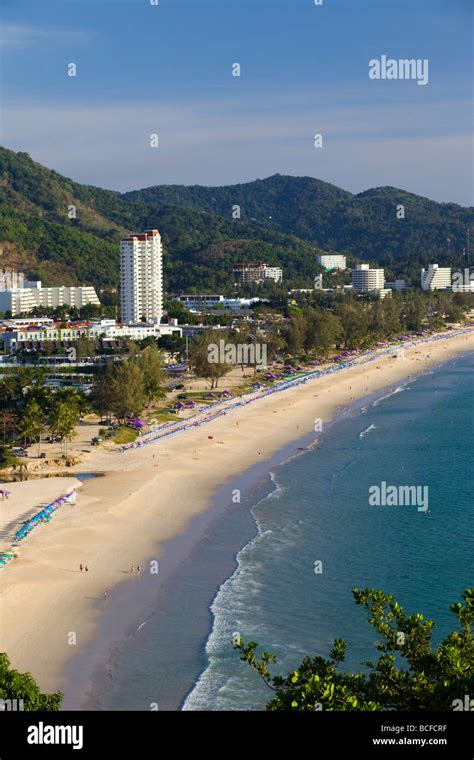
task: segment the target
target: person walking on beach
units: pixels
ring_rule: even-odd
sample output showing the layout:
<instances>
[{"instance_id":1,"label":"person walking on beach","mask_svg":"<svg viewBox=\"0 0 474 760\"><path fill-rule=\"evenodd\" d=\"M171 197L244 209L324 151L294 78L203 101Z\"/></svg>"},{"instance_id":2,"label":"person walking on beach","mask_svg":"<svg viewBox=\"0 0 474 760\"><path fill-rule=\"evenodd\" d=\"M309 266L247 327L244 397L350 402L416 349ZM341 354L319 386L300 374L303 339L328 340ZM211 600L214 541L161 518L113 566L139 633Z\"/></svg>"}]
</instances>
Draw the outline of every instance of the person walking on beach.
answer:
<instances>
[{"instance_id":1,"label":"person walking on beach","mask_svg":"<svg viewBox=\"0 0 474 760\"><path fill-rule=\"evenodd\" d=\"M88 567L86 564L85 568L85 572L88 572Z\"/></svg>"},{"instance_id":2,"label":"person walking on beach","mask_svg":"<svg viewBox=\"0 0 474 760\"><path fill-rule=\"evenodd\" d=\"M140 573L141 571L141 566L139 565L137 565L137 572Z\"/></svg>"},{"instance_id":3,"label":"person walking on beach","mask_svg":"<svg viewBox=\"0 0 474 760\"><path fill-rule=\"evenodd\" d=\"M104 599L107 599L108 595L108 592L106 591L104 591Z\"/></svg>"},{"instance_id":4,"label":"person walking on beach","mask_svg":"<svg viewBox=\"0 0 474 760\"><path fill-rule=\"evenodd\" d=\"M130 572L133 573L134 573L134 567L132 564Z\"/></svg>"},{"instance_id":5,"label":"person walking on beach","mask_svg":"<svg viewBox=\"0 0 474 760\"><path fill-rule=\"evenodd\" d=\"M80 566L80 570L82 573L83 569L83 565L81 562Z\"/></svg>"}]
</instances>

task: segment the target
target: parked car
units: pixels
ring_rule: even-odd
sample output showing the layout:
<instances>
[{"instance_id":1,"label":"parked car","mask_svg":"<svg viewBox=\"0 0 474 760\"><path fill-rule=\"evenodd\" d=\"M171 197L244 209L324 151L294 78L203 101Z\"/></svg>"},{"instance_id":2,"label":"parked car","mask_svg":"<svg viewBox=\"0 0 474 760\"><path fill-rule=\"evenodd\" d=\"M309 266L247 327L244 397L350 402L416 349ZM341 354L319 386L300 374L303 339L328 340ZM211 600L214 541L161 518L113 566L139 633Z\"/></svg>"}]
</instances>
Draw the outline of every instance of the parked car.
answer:
<instances>
[{"instance_id":1,"label":"parked car","mask_svg":"<svg viewBox=\"0 0 474 760\"><path fill-rule=\"evenodd\" d=\"M184 384L180 383L182 384L177 384L175 387L176 390L181 390L185 388Z\"/></svg>"},{"instance_id":2,"label":"parked car","mask_svg":"<svg viewBox=\"0 0 474 760\"><path fill-rule=\"evenodd\" d=\"M21 447L16 447L12 448L12 455L16 457L28 457L28 452L25 448Z\"/></svg>"}]
</instances>

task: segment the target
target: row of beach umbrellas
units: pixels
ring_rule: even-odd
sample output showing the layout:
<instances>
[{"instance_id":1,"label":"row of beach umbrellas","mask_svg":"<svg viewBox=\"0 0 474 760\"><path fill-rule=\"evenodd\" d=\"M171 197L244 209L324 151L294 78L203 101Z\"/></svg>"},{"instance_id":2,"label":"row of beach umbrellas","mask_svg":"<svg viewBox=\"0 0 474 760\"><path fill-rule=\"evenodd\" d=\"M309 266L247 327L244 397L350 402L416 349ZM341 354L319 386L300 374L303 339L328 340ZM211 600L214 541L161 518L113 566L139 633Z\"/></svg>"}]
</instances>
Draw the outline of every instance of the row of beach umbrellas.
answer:
<instances>
[{"instance_id":1,"label":"row of beach umbrellas","mask_svg":"<svg viewBox=\"0 0 474 760\"><path fill-rule=\"evenodd\" d=\"M198 419L191 417L182 423L173 422L155 429L143 439L124 445L119 449L123 453L153 443L165 437L176 434L190 428L206 424L236 408L259 400L275 393L281 392L291 387L295 387L322 376L329 375L354 365L361 354L355 349L349 352L345 352L347 356L341 356L341 361L325 369L311 370L297 377L280 381L267 388L263 389L259 395L249 399L240 398L237 402L225 408L207 415ZM384 351L376 350L368 350L363 357L363 363L370 363L393 351L393 345ZM425 331L423 340L417 340L416 345L422 344L431 338ZM465 329L451 333L450 338L469 331ZM215 409L225 402L219 400L216 404L212 404L210 408ZM435 340L448 337L444 334L430 339Z\"/></svg>"}]
</instances>

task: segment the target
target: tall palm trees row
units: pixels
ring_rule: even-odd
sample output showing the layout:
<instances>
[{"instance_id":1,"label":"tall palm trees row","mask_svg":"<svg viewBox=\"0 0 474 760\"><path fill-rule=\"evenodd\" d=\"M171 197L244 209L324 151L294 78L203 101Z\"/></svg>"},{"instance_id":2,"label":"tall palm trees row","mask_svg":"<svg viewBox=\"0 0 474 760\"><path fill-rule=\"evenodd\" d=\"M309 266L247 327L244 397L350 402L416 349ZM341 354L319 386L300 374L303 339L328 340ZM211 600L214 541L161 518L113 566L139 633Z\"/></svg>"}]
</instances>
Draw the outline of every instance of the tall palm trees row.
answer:
<instances>
[{"instance_id":1,"label":"tall palm trees row","mask_svg":"<svg viewBox=\"0 0 474 760\"><path fill-rule=\"evenodd\" d=\"M4 448L9 443L21 442L25 444L38 442L38 456L40 455L42 441L48 432L60 438L63 452L66 456L68 443L73 436L75 427L88 406L83 394L75 389L59 389L54 391L44 386L45 374L43 370L20 368L19 370L5 376L0 382L0 433Z\"/></svg>"}]
</instances>

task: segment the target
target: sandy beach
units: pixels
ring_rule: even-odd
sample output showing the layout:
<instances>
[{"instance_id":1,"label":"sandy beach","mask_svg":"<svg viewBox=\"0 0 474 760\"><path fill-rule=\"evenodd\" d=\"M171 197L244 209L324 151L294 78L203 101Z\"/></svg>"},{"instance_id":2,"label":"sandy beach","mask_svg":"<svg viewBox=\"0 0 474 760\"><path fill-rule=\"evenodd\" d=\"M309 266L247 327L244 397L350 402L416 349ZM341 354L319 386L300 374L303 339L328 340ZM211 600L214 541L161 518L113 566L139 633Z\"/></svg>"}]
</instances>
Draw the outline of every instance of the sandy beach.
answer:
<instances>
[{"instance_id":1,"label":"sandy beach","mask_svg":"<svg viewBox=\"0 0 474 760\"><path fill-rule=\"evenodd\" d=\"M88 639L93 637L107 601L104 592L112 597L115 586L131 580L130 565L141 565L142 573L154 572L150 562L159 559L164 543L186 529L193 517L207 509L217 489L227 482L231 500L233 476L249 469L257 460L265 461L289 443L315 431L316 420L323 420L322 442L324 446L324 426L340 409L382 389L396 387L399 383L461 353L474 350L474 329L467 334L407 347L401 360L385 355L367 365L354 366L233 410L207 424L126 453L96 449L80 467L82 471L106 472L106 476L86 481L79 490L76 507L64 507L50 524L38 527L21 545L20 557L1 571L0 620L0 651L7 652L15 669L30 671L44 690L51 691L63 686L65 665ZM8 484L11 494L8 501L0 501L0 532L3 550L13 529L39 508L78 485L74 476ZM80 562L88 564L88 573L79 571Z\"/></svg>"}]
</instances>

